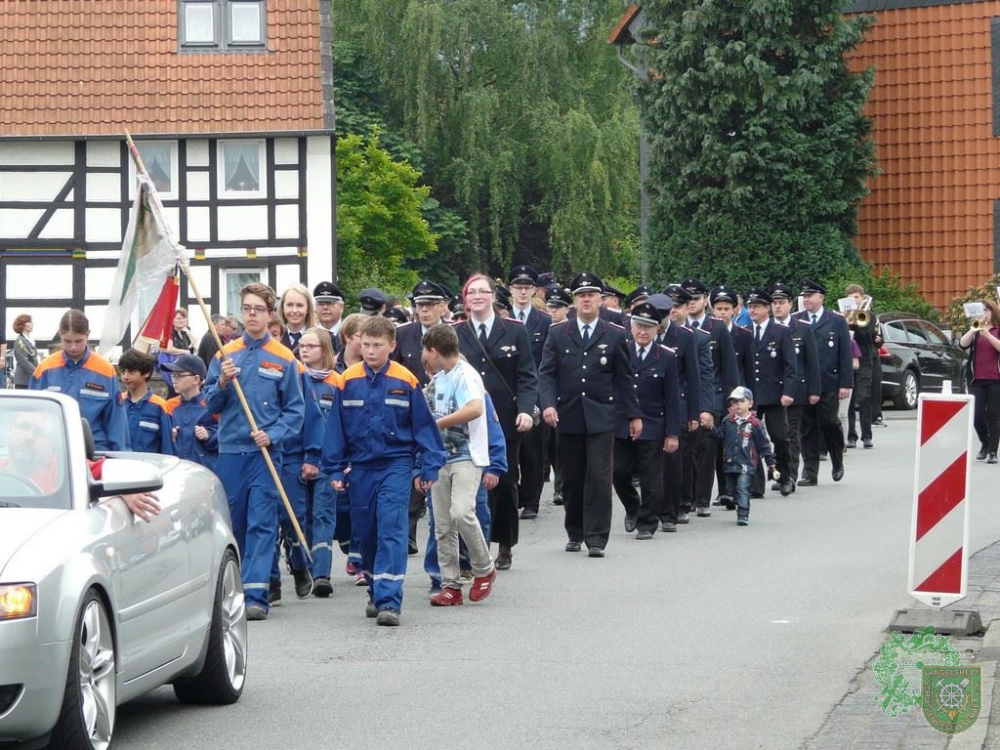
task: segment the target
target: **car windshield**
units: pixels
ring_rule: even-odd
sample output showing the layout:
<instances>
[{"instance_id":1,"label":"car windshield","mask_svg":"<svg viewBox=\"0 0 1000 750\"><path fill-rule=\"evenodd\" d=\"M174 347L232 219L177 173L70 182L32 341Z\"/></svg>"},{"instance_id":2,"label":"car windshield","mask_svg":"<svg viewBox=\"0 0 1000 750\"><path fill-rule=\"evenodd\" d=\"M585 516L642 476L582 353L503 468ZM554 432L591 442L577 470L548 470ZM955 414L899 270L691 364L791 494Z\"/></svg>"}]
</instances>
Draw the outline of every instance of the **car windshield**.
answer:
<instances>
[{"instance_id":1,"label":"car windshield","mask_svg":"<svg viewBox=\"0 0 1000 750\"><path fill-rule=\"evenodd\" d=\"M71 507L67 465L67 450L62 411L57 403L36 399L5 398L0 413L0 514L5 509L18 507L67 509Z\"/></svg>"}]
</instances>

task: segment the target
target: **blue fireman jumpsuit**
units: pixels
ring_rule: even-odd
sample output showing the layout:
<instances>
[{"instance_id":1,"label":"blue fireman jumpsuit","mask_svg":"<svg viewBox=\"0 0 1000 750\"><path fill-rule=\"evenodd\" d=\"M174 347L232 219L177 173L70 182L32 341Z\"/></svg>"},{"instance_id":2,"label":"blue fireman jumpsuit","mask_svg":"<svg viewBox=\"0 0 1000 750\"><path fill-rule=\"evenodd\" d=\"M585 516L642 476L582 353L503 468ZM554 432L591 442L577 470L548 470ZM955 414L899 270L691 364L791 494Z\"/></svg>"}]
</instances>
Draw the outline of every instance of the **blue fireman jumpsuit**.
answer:
<instances>
[{"instance_id":1,"label":"blue fireman jumpsuit","mask_svg":"<svg viewBox=\"0 0 1000 750\"><path fill-rule=\"evenodd\" d=\"M130 446L132 451L175 455L172 439L172 420L167 403L163 398L148 390L145 395L134 403L127 392L122 392L119 397L125 409L128 421Z\"/></svg>"},{"instance_id":2,"label":"blue fireman jumpsuit","mask_svg":"<svg viewBox=\"0 0 1000 750\"><path fill-rule=\"evenodd\" d=\"M94 437L95 449L99 451L121 451L130 450L128 424L125 411L117 398L120 388L115 368L104 357L92 352L88 346L79 362L73 362L61 351L50 355L38 365L29 384L31 389L56 391L69 395L78 401L81 414L89 423Z\"/></svg>"},{"instance_id":3,"label":"blue fireman jumpsuit","mask_svg":"<svg viewBox=\"0 0 1000 750\"><path fill-rule=\"evenodd\" d=\"M242 578L248 603L268 609L269 578L277 535L279 494L261 451L252 440L250 427L232 383L222 390L218 385L222 352L212 360L207 377L205 395L207 410L219 416L219 457L215 470L227 492L234 534L239 544L242 557ZM280 471L282 444L287 437L302 431L305 406L300 384L297 361L289 350L266 334L259 340L245 334L226 345L222 351L235 362L239 382L259 428L267 434L271 442L269 453L276 470Z\"/></svg>"},{"instance_id":4,"label":"blue fireman jumpsuit","mask_svg":"<svg viewBox=\"0 0 1000 750\"><path fill-rule=\"evenodd\" d=\"M178 457L198 463L214 471L216 466L218 455L218 418L207 411L204 394L200 394L188 400L179 395L167 401L167 405L176 429L176 438L174 442L174 452ZM196 426L203 426L208 434L207 440L199 440L194 433Z\"/></svg>"},{"instance_id":5,"label":"blue fireman jumpsuit","mask_svg":"<svg viewBox=\"0 0 1000 750\"><path fill-rule=\"evenodd\" d=\"M330 477L321 471L313 484L313 495L311 552L313 560L312 574L314 578L323 577L330 578L332 571L332 547L337 525L337 495L330 483ZM324 379L314 379L308 376L305 382L319 406L322 416L320 421L324 430L331 410L338 406L342 381L340 374L332 370Z\"/></svg>"},{"instance_id":6,"label":"blue fireman jumpsuit","mask_svg":"<svg viewBox=\"0 0 1000 750\"><path fill-rule=\"evenodd\" d=\"M415 477L434 482L447 457L438 429L415 376L399 363L389 362L380 372L374 372L363 362L344 371L339 409L331 409L324 442L323 469L333 480L345 481L345 470L350 469L349 491L353 534L360 540L363 570L369 582L369 596L379 611L386 609L400 612L407 559L409 489Z\"/></svg>"},{"instance_id":7,"label":"blue fireman jumpsuit","mask_svg":"<svg viewBox=\"0 0 1000 750\"><path fill-rule=\"evenodd\" d=\"M304 462L319 468L323 437L322 415L317 401L308 382L309 378L303 365L297 363L305 405L305 412L303 429L287 437L282 444L281 481L292 509L306 539L310 540L307 503L308 484L302 477L301 473ZM279 526L290 549L290 564L293 571L308 569L309 563L284 504L279 498L276 508L279 520ZM280 581L279 558L279 545L275 546L270 577L272 581Z\"/></svg>"}]
</instances>

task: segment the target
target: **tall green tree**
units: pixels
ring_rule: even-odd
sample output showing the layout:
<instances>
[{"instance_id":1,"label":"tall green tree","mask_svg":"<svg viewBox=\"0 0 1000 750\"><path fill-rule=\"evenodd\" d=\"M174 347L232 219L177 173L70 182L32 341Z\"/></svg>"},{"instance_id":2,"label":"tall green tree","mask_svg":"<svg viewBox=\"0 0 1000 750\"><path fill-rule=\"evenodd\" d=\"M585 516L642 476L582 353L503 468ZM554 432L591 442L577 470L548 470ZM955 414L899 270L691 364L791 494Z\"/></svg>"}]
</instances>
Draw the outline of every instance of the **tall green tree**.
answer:
<instances>
[{"instance_id":1,"label":"tall green tree","mask_svg":"<svg viewBox=\"0 0 1000 750\"><path fill-rule=\"evenodd\" d=\"M623 260L615 247L631 247L638 230L638 125L629 85L630 73L617 63L606 36L625 7L620 0L529 0L503 3L492 0L334 0L335 36L340 49L335 77L339 112L348 112L346 127L361 126L366 118L377 117L401 144L410 144L423 163L423 180L431 186L437 212L457 211L468 244L454 243L437 257L454 256L448 266L461 274L478 267L500 274L515 260L566 272L586 266L598 272L618 272ZM456 228L453 215L443 214L441 228Z\"/></svg>"},{"instance_id":2,"label":"tall green tree","mask_svg":"<svg viewBox=\"0 0 1000 750\"><path fill-rule=\"evenodd\" d=\"M842 17L840 0L651 0L642 4L649 21L640 50L653 75L639 88L643 121L651 144L650 180L652 221L648 247L657 275L665 281L694 273L710 281L746 284L811 277L824 278L845 265L861 265L853 241L858 203L866 193L866 179L875 173L874 148L870 139L871 123L862 112L873 81L872 72L851 73L844 55L855 48L872 22L868 17Z\"/></svg>"},{"instance_id":3,"label":"tall green tree","mask_svg":"<svg viewBox=\"0 0 1000 750\"><path fill-rule=\"evenodd\" d=\"M337 143L337 217L339 280L347 299L356 299L361 288L378 286L392 293L407 293L418 278L416 272L408 267L406 260L430 258L436 249L435 237L422 213L422 207L429 194L429 187L419 185L420 173L407 163L396 161L380 146L377 129L365 139L358 135L340 137Z\"/></svg>"}]
</instances>

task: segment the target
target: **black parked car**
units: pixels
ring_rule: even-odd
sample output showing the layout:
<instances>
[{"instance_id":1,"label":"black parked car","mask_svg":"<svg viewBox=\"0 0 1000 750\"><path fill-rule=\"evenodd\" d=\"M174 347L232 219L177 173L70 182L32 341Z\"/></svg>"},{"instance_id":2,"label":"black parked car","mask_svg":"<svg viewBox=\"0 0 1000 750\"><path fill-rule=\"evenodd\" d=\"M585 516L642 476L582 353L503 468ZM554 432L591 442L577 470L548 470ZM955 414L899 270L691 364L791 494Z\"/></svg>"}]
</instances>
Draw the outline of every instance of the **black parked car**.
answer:
<instances>
[{"instance_id":1,"label":"black parked car","mask_svg":"<svg viewBox=\"0 0 1000 750\"><path fill-rule=\"evenodd\" d=\"M882 400L891 400L897 409L916 409L918 393L923 392L941 392L943 381L951 381L952 392L959 393L965 390L963 375L966 353L950 340L948 336L933 324L909 313L891 312L878 314L883 340L880 355L882 366Z\"/></svg>"}]
</instances>

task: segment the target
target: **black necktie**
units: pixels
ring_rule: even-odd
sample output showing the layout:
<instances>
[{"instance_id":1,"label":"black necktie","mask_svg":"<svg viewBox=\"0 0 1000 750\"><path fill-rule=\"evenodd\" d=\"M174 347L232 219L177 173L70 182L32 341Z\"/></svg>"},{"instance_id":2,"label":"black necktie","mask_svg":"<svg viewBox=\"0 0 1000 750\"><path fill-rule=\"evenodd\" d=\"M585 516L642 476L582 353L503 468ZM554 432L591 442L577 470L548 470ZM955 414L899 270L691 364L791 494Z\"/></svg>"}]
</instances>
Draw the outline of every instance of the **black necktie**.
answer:
<instances>
[{"instance_id":1,"label":"black necktie","mask_svg":"<svg viewBox=\"0 0 1000 750\"><path fill-rule=\"evenodd\" d=\"M526 317L525 313L522 309L520 312L519 310L519 318L520 322L524 322Z\"/></svg>"},{"instance_id":2,"label":"black necktie","mask_svg":"<svg viewBox=\"0 0 1000 750\"><path fill-rule=\"evenodd\" d=\"M759 324L756 327L755 342L758 346L761 342L762 338L762 328Z\"/></svg>"},{"instance_id":3,"label":"black necktie","mask_svg":"<svg viewBox=\"0 0 1000 750\"><path fill-rule=\"evenodd\" d=\"M289 332L289 338L291 345L293 349L298 346L299 340L302 334L301 332Z\"/></svg>"},{"instance_id":4,"label":"black necktie","mask_svg":"<svg viewBox=\"0 0 1000 750\"><path fill-rule=\"evenodd\" d=\"M700 325L699 321L692 321L691 326L692 329L699 329Z\"/></svg>"},{"instance_id":5,"label":"black necktie","mask_svg":"<svg viewBox=\"0 0 1000 750\"><path fill-rule=\"evenodd\" d=\"M642 346L639 350L639 360L640 362L644 361L645 355L646 357L646 348Z\"/></svg>"},{"instance_id":6,"label":"black necktie","mask_svg":"<svg viewBox=\"0 0 1000 750\"><path fill-rule=\"evenodd\" d=\"M484 323L479 324L479 338L484 348L487 346L487 340L488 342L486 327Z\"/></svg>"},{"instance_id":7,"label":"black necktie","mask_svg":"<svg viewBox=\"0 0 1000 750\"><path fill-rule=\"evenodd\" d=\"M814 326L816 324L817 320L817 316L816 314L812 314L811 317L811 322Z\"/></svg>"},{"instance_id":8,"label":"black necktie","mask_svg":"<svg viewBox=\"0 0 1000 750\"><path fill-rule=\"evenodd\" d=\"M590 324L584 324L582 332L582 341L585 348L589 342L590 338Z\"/></svg>"}]
</instances>

